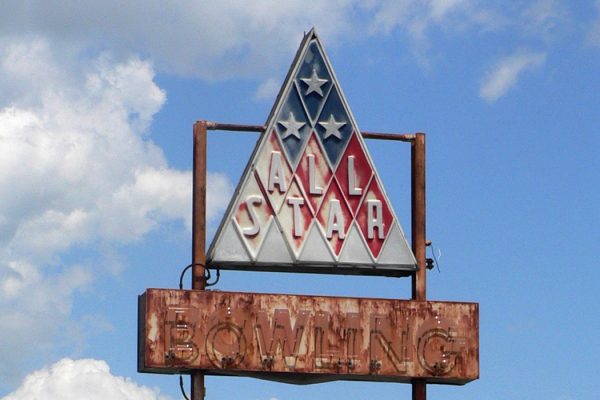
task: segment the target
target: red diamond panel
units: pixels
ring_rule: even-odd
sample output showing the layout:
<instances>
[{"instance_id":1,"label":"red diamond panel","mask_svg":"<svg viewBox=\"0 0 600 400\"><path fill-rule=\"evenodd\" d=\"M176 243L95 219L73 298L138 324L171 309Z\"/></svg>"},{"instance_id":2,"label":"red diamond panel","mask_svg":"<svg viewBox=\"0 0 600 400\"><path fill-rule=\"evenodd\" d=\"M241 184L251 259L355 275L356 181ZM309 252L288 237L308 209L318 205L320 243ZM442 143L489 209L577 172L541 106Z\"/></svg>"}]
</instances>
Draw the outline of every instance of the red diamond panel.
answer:
<instances>
[{"instance_id":1,"label":"red diamond panel","mask_svg":"<svg viewBox=\"0 0 600 400\"><path fill-rule=\"evenodd\" d=\"M287 240L297 257L308 234L309 227L313 219L310 207L296 180L294 179L287 194L279 212L278 217Z\"/></svg>"},{"instance_id":2,"label":"red diamond panel","mask_svg":"<svg viewBox=\"0 0 600 400\"><path fill-rule=\"evenodd\" d=\"M330 247L336 256L339 256L343 243L353 220L352 214L349 208L336 180L333 179L325 196L322 204L317 216L320 226L324 233Z\"/></svg>"},{"instance_id":3,"label":"red diamond panel","mask_svg":"<svg viewBox=\"0 0 600 400\"><path fill-rule=\"evenodd\" d=\"M310 138L297 168L296 174L307 197L314 214L318 210L324 197L325 191L333 175L327 162L323 152L314 133L312 133Z\"/></svg>"},{"instance_id":4,"label":"red diamond panel","mask_svg":"<svg viewBox=\"0 0 600 400\"><path fill-rule=\"evenodd\" d=\"M238 202L234 216L236 222L244 242L254 255L256 255L267 232L268 223L274 213L270 205L265 199L265 195L256 179L256 175L252 173L238 198Z\"/></svg>"},{"instance_id":5,"label":"red diamond panel","mask_svg":"<svg viewBox=\"0 0 600 400\"><path fill-rule=\"evenodd\" d=\"M371 183L358 212L356 219L362 234L370 250L376 259L379 255L380 251L393 223L394 218L387 201L381 190L377 179L372 179Z\"/></svg>"},{"instance_id":6,"label":"red diamond panel","mask_svg":"<svg viewBox=\"0 0 600 400\"><path fill-rule=\"evenodd\" d=\"M358 139L355 132L351 138L335 174L342 190L348 201L351 210L355 216L358 208L358 207L373 174L373 169L366 156L365 152Z\"/></svg>"},{"instance_id":7,"label":"red diamond panel","mask_svg":"<svg viewBox=\"0 0 600 400\"><path fill-rule=\"evenodd\" d=\"M261 183L275 211L279 210L291 182L293 176L291 168L279 143L276 133L272 131L256 159L255 167Z\"/></svg>"}]
</instances>

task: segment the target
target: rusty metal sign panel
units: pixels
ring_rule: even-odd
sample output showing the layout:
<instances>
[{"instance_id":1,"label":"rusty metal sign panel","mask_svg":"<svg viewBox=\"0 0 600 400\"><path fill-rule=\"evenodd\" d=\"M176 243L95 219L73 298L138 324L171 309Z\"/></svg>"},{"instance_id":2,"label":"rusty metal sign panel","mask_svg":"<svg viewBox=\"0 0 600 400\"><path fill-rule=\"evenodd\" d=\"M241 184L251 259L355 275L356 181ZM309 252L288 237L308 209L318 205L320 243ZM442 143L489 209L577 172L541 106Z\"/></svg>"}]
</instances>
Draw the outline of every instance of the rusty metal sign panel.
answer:
<instances>
[{"instance_id":1,"label":"rusty metal sign panel","mask_svg":"<svg viewBox=\"0 0 600 400\"><path fill-rule=\"evenodd\" d=\"M313 30L304 38L259 140L208 252L208 264L230 269L388 275L408 275L416 269L416 262L399 221L394 212L318 36Z\"/></svg>"},{"instance_id":2,"label":"rusty metal sign panel","mask_svg":"<svg viewBox=\"0 0 600 400\"><path fill-rule=\"evenodd\" d=\"M430 302L267 294L149 289L139 299L139 372L174 373L197 371L207 374L249 376L290 383L305 384L336 380L409 382L413 378L424 378L429 383L464 384L479 377L479 346L478 303Z\"/></svg>"}]
</instances>

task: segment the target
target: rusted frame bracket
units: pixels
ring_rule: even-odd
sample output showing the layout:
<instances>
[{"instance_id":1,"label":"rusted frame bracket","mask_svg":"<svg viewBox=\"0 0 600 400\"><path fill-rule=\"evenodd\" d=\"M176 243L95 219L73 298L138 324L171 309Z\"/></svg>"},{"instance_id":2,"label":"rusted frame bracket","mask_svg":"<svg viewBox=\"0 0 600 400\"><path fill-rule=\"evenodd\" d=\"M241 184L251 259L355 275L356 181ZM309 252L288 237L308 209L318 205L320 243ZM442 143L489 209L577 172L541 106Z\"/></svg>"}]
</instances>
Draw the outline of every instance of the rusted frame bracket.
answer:
<instances>
[{"instance_id":1,"label":"rusted frame bracket","mask_svg":"<svg viewBox=\"0 0 600 400\"><path fill-rule=\"evenodd\" d=\"M231 124L227 123L222 123L210 121L198 121L197 123L205 124L207 130L233 131L240 132L264 132L267 126L259 125ZM364 131L360 133L364 138L373 139L398 141L407 142L413 142L419 134L382 133L376 132L366 132Z\"/></svg>"},{"instance_id":2,"label":"rusted frame bracket","mask_svg":"<svg viewBox=\"0 0 600 400\"><path fill-rule=\"evenodd\" d=\"M411 143L411 227L412 249L417 261L418 270L412 275L412 300L419 301L426 301L426 220L425 133L405 134L372 132L361 132L363 139L390 140ZM193 195L192 262L193 266L192 281L192 289L199 290L204 290L206 285L205 276L206 254L206 222L205 218L206 200L206 169L207 147L207 130L214 130L244 132L263 132L267 128L262 125L252 125L221 123L211 121L201 120L194 123L193 176ZM200 400L205 398L204 374L193 372L191 378L191 400ZM412 384L412 400L426 400L426 382L416 379Z\"/></svg>"}]
</instances>

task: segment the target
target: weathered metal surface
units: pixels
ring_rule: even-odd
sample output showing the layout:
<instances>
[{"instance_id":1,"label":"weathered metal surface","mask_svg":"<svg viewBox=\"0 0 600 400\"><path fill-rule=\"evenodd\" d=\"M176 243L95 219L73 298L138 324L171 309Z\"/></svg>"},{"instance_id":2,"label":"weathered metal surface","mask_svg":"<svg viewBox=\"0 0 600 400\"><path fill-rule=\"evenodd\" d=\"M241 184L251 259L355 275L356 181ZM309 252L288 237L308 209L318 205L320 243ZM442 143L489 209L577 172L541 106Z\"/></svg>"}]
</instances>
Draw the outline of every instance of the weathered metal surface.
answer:
<instances>
[{"instance_id":1,"label":"weathered metal surface","mask_svg":"<svg viewBox=\"0 0 600 400\"><path fill-rule=\"evenodd\" d=\"M216 130L242 132L263 132L266 130L266 126L262 125L237 124L227 123L222 123L211 121L202 121L205 123L208 130ZM361 131L360 134L363 138L385 140L412 142L416 136L415 134L399 133L386 133L365 131Z\"/></svg>"},{"instance_id":2,"label":"weathered metal surface","mask_svg":"<svg viewBox=\"0 0 600 400\"><path fill-rule=\"evenodd\" d=\"M404 276L416 271L416 261L366 148L365 144L318 36L313 30L305 36L260 138L208 252L207 259L210 265L226 269ZM222 125L229 129L239 129L232 125Z\"/></svg>"},{"instance_id":3,"label":"weathered metal surface","mask_svg":"<svg viewBox=\"0 0 600 400\"><path fill-rule=\"evenodd\" d=\"M411 283L412 291L412 299L418 301L426 301L426 190L425 135L419 132L411 143L411 214L412 248L414 254L417 262L417 270L412 277ZM412 400L426 400L426 381L422 379L416 379L412 381Z\"/></svg>"},{"instance_id":4,"label":"weathered metal surface","mask_svg":"<svg viewBox=\"0 0 600 400\"><path fill-rule=\"evenodd\" d=\"M201 371L206 374L250 376L279 381L302 384L341 380L410 382L415 377L430 383L463 384L479 377L478 330L478 303L433 302L242 293L149 289L140 298L139 353L139 368L140 372L174 373Z\"/></svg>"},{"instance_id":5,"label":"weathered metal surface","mask_svg":"<svg viewBox=\"0 0 600 400\"><path fill-rule=\"evenodd\" d=\"M206 123L199 121L194 124L193 131L193 212L192 235L192 289L201 290L205 289L206 283L205 273L206 257L206 183L207 180L206 173L207 133ZM203 400L205 397L205 390L204 375L198 372L194 372L191 377L191 400Z\"/></svg>"},{"instance_id":6,"label":"weathered metal surface","mask_svg":"<svg viewBox=\"0 0 600 400\"><path fill-rule=\"evenodd\" d=\"M411 144L411 202L412 216L411 220L412 240L412 249L416 257L418 269L413 276L412 282L412 299L419 301L426 301L426 160L425 135L419 132Z\"/></svg>"}]
</instances>

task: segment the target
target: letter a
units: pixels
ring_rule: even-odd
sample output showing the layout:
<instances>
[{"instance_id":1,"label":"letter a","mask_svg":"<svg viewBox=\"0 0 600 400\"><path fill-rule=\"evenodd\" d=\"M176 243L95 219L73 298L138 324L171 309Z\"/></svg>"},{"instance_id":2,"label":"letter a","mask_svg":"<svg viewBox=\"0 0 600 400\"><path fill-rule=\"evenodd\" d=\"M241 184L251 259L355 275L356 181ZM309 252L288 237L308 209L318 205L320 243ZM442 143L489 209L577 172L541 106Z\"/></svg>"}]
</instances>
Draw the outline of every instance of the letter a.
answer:
<instances>
[{"instance_id":1,"label":"letter a","mask_svg":"<svg viewBox=\"0 0 600 400\"><path fill-rule=\"evenodd\" d=\"M277 151L273 151L271 154L271 162L268 183L268 188L269 192L273 192L277 184L280 193L285 193L287 190L287 184L285 180L285 176L282 163L281 157L281 153Z\"/></svg>"},{"instance_id":2,"label":"letter a","mask_svg":"<svg viewBox=\"0 0 600 400\"><path fill-rule=\"evenodd\" d=\"M327 239L331 239L333 235L333 231L338 231L339 239L343 240L345 237L345 227L344 218L341 207L339 199L334 199L330 201L329 208L329 215L327 225L326 233Z\"/></svg>"}]
</instances>

